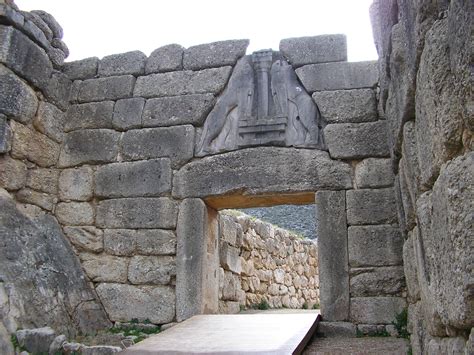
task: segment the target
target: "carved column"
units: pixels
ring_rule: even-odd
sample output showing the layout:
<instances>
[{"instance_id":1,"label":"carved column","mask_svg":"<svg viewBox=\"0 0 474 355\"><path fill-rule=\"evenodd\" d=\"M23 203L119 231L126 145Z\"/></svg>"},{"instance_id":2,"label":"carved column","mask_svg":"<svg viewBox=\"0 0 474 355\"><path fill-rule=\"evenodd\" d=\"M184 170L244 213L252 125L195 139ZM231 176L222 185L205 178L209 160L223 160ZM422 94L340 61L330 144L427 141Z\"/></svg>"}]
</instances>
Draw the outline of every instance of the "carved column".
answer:
<instances>
[{"instance_id":1,"label":"carved column","mask_svg":"<svg viewBox=\"0 0 474 355\"><path fill-rule=\"evenodd\" d=\"M268 117L269 111L269 74L272 63L272 50L261 50L263 51L254 52L252 56L254 67L257 73L257 87L258 99L257 118L264 118Z\"/></svg>"}]
</instances>

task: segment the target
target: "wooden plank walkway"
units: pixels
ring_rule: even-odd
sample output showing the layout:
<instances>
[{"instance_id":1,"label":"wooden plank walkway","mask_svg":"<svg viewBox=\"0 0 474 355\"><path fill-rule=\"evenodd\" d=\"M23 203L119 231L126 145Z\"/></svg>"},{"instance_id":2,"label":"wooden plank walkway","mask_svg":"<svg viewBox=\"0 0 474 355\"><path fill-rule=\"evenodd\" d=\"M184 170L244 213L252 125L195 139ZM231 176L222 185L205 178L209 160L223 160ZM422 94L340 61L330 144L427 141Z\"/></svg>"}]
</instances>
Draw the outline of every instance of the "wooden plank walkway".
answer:
<instances>
[{"instance_id":1,"label":"wooden plank walkway","mask_svg":"<svg viewBox=\"0 0 474 355\"><path fill-rule=\"evenodd\" d=\"M320 318L319 311L310 311L294 313L287 311L285 312L265 312L253 314L219 315L201 315L195 316L161 333L151 337L125 350L120 354L133 355L166 354L224 354L228 355L239 354L300 354L315 331Z\"/></svg>"}]
</instances>

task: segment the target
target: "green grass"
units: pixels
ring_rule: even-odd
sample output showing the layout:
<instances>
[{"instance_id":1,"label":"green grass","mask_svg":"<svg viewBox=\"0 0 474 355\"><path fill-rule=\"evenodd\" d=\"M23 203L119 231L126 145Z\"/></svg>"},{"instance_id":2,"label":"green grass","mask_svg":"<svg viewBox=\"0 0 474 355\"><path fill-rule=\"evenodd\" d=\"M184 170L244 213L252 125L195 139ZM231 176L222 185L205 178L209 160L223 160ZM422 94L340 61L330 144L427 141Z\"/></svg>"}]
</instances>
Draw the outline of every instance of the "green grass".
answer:
<instances>
[{"instance_id":1,"label":"green grass","mask_svg":"<svg viewBox=\"0 0 474 355\"><path fill-rule=\"evenodd\" d=\"M312 308L315 309L320 309L320 304L319 303L315 303Z\"/></svg>"},{"instance_id":2,"label":"green grass","mask_svg":"<svg viewBox=\"0 0 474 355\"><path fill-rule=\"evenodd\" d=\"M253 305L252 304L250 308L254 309L263 310L268 310L270 307L267 301L265 300L260 301L262 302Z\"/></svg>"},{"instance_id":3,"label":"green grass","mask_svg":"<svg viewBox=\"0 0 474 355\"><path fill-rule=\"evenodd\" d=\"M161 328L160 326L146 327L141 328L138 324L139 324L138 319L133 318L130 323L133 326L127 326L113 327L109 329L109 333L110 332L114 334L122 333L124 337L131 336L135 337L133 342L137 343L147 338L147 335L156 334L160 332ZM142 323L147 324L151 324L151 320L146 320Z\"/></svg>"},{"instance_id":4,"label":"green grass","mask_svg":"<svg viewBox=\"0 0 474 355\"><path fill-rule=\"evenodd\" d=\"M406 308L396 315L395 319L392 323L396 329L398 333L398 337L401 338L409 339L410 335L407 329L408 317L408 312Z\"/></svg>"}]
</instances>

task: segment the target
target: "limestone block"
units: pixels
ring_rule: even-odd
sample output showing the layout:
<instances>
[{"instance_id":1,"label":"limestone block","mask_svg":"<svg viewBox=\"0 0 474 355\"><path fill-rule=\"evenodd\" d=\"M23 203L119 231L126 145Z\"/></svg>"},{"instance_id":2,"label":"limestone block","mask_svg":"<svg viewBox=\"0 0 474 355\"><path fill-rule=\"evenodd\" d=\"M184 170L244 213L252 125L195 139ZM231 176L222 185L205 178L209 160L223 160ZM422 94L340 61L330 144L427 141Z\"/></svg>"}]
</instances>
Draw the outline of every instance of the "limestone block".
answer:
<instances>
[{"instance_id":1,"label":"limestone block","mask_svg":"<svg viewBox=\"0 0 474 355\"><path fill-rule=\"evenodd\" d=\"M177 245L176 235L172 231L156 229L150 229L148 230L138 230L135 235L136 241L137 253L144 255L176 255L176 243Z\"/></svg>"},{"instance_id":2,"label":"limestone block","mask_svg":"<svg viewBox=\"0 0 474 355\"><path fill-rule=\"evenodd\" d=\"M62 38L63 36L63 30L61 26L52 15L45 11L41 10L33 10L32 13L39 15L48 26L51 30L54 38Z\"/></svg>"},{"instance_id":3,"label":"limestone block","mask_svg":"<svg viewBox=\"0 0 474 355\"><path fill-rule=\"evenodd\" d=\"M28 352L36 354L37 353L48 353L50 344L52 343L56 336L55 332L52 328L48 327L43 328L27 329L18 330L15 334L17 339L20 346L25 348Z\"/></svg>"},{"instance_id":4,"label":"limestone block","mask_svg":"<svg viewBox=\"0 0 474 355\"><path fill-rule=\"evenodd\" d=\"M154 97L173 96L189 94L201 94L210 93L217 94L221 92L226 84L233 68L227 65L226 67L207 69L199 71L183 71L166 73L154 74L138 78L135 87L134 96L149 98Z\"/></svg>"},{"instance_id":5,"label":"limestone block","mask_svg":"<svg viewBox=\"0 0 474 355\"><path fill-rule=\"evenodd\" d=\"M13 133L12 152L13 158L26 159L42 167L49 167L55 165L58 159L59 151L59 145L46 136L31 129L21 124L14 121L10 122Z\"/></svg>"},{"instance_id":6,"label":"limestone block","mask_svg":"<svg viewBox=\"0 0 474 355\"><path fill-rule=\"evenodd\" d=\"M128 229L104 229L104 250L106 253L118 256L132 256L136 250L136 235L137 231Z\"/></svg>"},{"instance_id":7,"label":"limestone block","mask_svg":"<svg viewBox=\"0 0 474 355\"><path fill-rule=\"evenodd\" d=\"M471 329L474 316L474 301L470 293L473 283L472 276L473 224L474 198L474 152L469 152L454 159L442 166L440 174L431 192L421 195L417 202L417 213L420 232L416 239L415 247L419 267L418 278L421 286L422 296L438 312L443 326L447 325L460 329Z\"/></svg>"},{"instance_id":8,"label":"limestone block","mask_svg":"<svg viewBox=\"0 0 474 355\"><path fill-rule=\"evenodd\" d=\"M369 157L388 157L389 153L387 141L386 126L386 122L382 121L377 122L361 123L355 124L351 123L345 124L331 124L326 126L324 130L325 137L331 158L345 159L357 159Z\"/></svg>"},{"instance_id":9,"label":"limestone block","mask_svg":"<svg viewBox=\"0 0 474 355\"><path fill-rule=\"evenodd\" d=\"M356 323L371 324L388 324L395 320L395 316L400 313L406 306L406 302L404 298L398 297L355 297L350 300L351 321Z\"/></svg>"},{"instance_id":10,"label":"limestone block","mask_svg":"<svg viewBox=\"0 0 474 355\"><path fill-rule=\"evenodd\" d=\"M91 168L86 166L82 167L62 170L59 179L59 196L62 201L67 200L86 201L92 198L93 178L93 172Z\"/></svg>"},{"instance_id":11,"label":"limestone block","mask_svg":"<svg viewBox=\"0 0 474 355\"><path fill-rule=\"evenodd\" d=\"M242 270L242 267L239 255L240 250L236 247L232 246L225 242L221 242L219 250L220 260L220 265L226 270L232 271L237 274L240 274Z\"/></svg>"},{"instance_id":12,"label":"limestone block","mask_svg":"<svg viewBox=\"0 0 474 355\"><path fill-rule=\"evenodd\" d=\"M145 66L146 55L139 51L133 51L125 53L110 55L105 57L100 60L98 68L98 75L102 77L111 76L127 75L128 74L135 75L135 76L144 74Z\"/></svg>"},{"instance_id":13,"label":"limestone block","mask_svg":"<svg viewBox=\"0 0 474 355\"><path fill-rule=\"evenodd\" d=\"M128 279L133 284L153 284L151 285L160 284L165 285L170 283L172 277L176 277L176 261L174 256L136 256L131 258L128 271Z\"/></svg>"},{"instance_id":14,"label":"limestone block","mask_svg":"<svg viewBox=\"0 0 474 355\"><path fill-rule=\"evenodd\" d=\"M378 118L375 93L373 89L356 89L352 90L345 90L325 91L315 92L312 96L326 122L331 123L358 123L376 121Z\"/></svg>"},{"instance_id":15,"label":"limestone block","mask_svg":"<svg viewBox=\"0 0 474 355\"><path fill-rule=\"evenodd\" d=\"M39 48L46 50L50 49L50 44L48 40L43 32L34 22L27 18L27 17L31 17L27 15L25 17L24 24L22 27L22 32L26 35L33 41L41 47ZM51 57L49 57L49 53L48 52L48 56L52 63L53 61Z\"/></svg>"},{"instance_id":16,"label":"limestone block","mask_svg":"<svg viewBox=\"0 0 474 355\"><path fill-rule=\"evenodd\" d=\"M56 216L61 224L66 225L72 226L85 225L94 225L94 210L92 205L86 202L60 202L56 207L55 212Z\"/></svg>"},{"instance_id":17,"label":"limestone block","mask_svg":"<svg viewBox=\"0 0 474 355\"><path fill-rule=\"evenodd\" d=\"M266 147L260 147L241 150L208 157L189 163L178 171L174 176L173 189L173 195L179 197L195 196L200 197L229 194L234 191L239 191L239 195L246 195L267 194L290 191L294 192L303 191L313 191L326 188L350 188L352 185L349 165L342 162L331 160L326 152L314 150ZM278 168L278 174L272 173Z\"/></svg>"},{"instance_id":18,"label":"limestone block","mask_svg":"<svg viewBox=\"0 0 474 355\"><path fill-rule=\"evenodd\" d=\"M151 323L158 324L163 324L172 322L175 316L175 293L172 287L168 286L136 286L119 284L101 283L96 289L101 300L110 319L114 321L128 322L135 318L142 322L148 319ZM123 307L123 300L127 300L128 307Z\"/></svg>"},{"instance_id":19,"label":"limestone block","mask_svg":"<svg viewBox=\"0 0 474 355\"><path fill-rule=\"evenodd\" d=\"M70 80L76 80L81 79L81 80L93 78L96 76L98 68L99 59L96 57L92 57L76 61L65 63L62 68L63 72L67 75Z\"/></svg>"},{"instance_id":20,"label":"limestone block","mask_svg":"<svg viewBox=\"0 0 474 355\"><path fill-rule=\"evenodd\" d=\"M242 276L253 276L255 273L255 269L253 261L252 259L247 260L241 257L241 264L242 268L241 273Z\"/></svg>"},{"instance_id":21,"label":"limestone block","mask_svg":"<svg viewBox=\"0 0 474 355\"><path fill-rule=\"evenodd\" d=\"M353 323L345 322L333 322L323 321L318 323L317 333L324 337L356 337L356 327Z\"/></svg>"},{"instance_id":22,"label":"limestone block","mask_svg":"<svg viewBox=\"0 0 474 355\"><path fill-rule=\"evenodd\" d=\"M151 99L147 100L143 113L143 127L165 126L169 126L185 124L191 124L195 126L201 126L209 113L215 104L215 98L213 94L197 94L193 95L187 95L166 97Z\"/></svg>"},{"instance_id":23,"label":"limestone block","mask_svg":"<svg viewBox=\"0 0 474 355\"><path fill-rule=\"evenodd\" d=\"M393 186L394 180L394 176L390 159L367 158L362 161L356 165L355 174L355 183L358 188L369 188L388 187Z\"/></svg>"},{"instance_id":24,"label":"limestone block","mask_svg":"<svg viewBox=\"0 0 474 355\"><path fill-rule=\"evenodd\" d=\"M99 229L91 226L84 226L82 227L64 227L64 231L69 240L76 248L78 250L82 252L87 252L100 253L104 248L103 232Z\"/></svg>"},{"instance_id":25,"label":"limestone block","mask_svg":"<svg viewBox=\"0 0 474 355\"><path fill-rule=\"evenodd\" d=\"M64 127L64 131L67 132L80 129L103 128L112 128L112 116L114 108L114 101L105 101L103 102L99 102L80 104L71 105L68 110Z\"/></svg>"},{"instance_id":26,"label":"limestone block","mask_svg":"<svg viewBox=\"0 0 474 355\"><path fill-rule=\"evenodd\" d=\"M239 302L231 301L219 301L219 314L236 314L240 312L240 306Z\"/></svg>"},{"instance_id":27,"label":"limestone block","mask_svg":"<svg viewBox=\"0 0 474 355\"><path fill-rule=\"evenodd\" d=\"M407 300L411 303L415 303L420 297L420 288L418 279L417 274L417 262L414 245L415 237L415 231L411 231L409 234L408 239L405 240L403 247L403 264L407 287Z\"/></svg>"},{"instance_id":28,"label":"limestone block","mask_svg":"<svg viewBox=\"0 0 474 355\"><path fill-rule=\"evenodd\" d=\"M224 282L222 296L222 300L233 301L238 301L237 295L237 291L241 289L241 286L239 277L229 271L224 271ZM254 289L255 290L259 289L259 282L258 285L254 284L254 287L250 290Z\"/></svg>"},{"instance_id":29,"label":"limestone block","mask_svg":"<svg viewBox=\"0 0 474 355\"><path fill-rule=\"evenodd\" d=\"M98 203L96 221L97 226L104 228L143 228L147 229L158 228L170 229L175 228L178 210L177 203L169 198L125 198L119 199L104 200Z\"/></svg>"},{"instance_id":30,"label":"limestone block","mask_svg":"<svg viewBox=\"0 0 474 355\"><path fill-rule=\"evenodd\" d=\"M2 65L0 63L0 113L1 113L18 121L26 123L34 117L38 106L38 100L33 90L21 80L11 71Z\"/></svg>"},{"instance_id":31,"label":"limestone block","mask_svg":"<svg viewBox=\"0 0 474 355\"><path fill-rule=\"evenodd\" d=\"M243 233L241 225L234 221L233 217L222 214L220 214L219 217L220 239L232 245L238 247L240 247L242 243L242 235Z\"/></svg>"},{"instance_id":32,"label":"limestone block","mask_svg":"<svg viewBox=\"0 0 474 355\"><path fill-rule=\"evenodd\" d=\"M81 264L90 280L96 282L114 282L127 283L127 276L128 258L123 258L102 254L97 254L81 253L79 256L81 260Z\"/></svg>"},{"instance_id":33,"label":"limestone block","mask_svg":"<svg viewBox=\"0 0 474 355\"><path fill-rule=\"evenodd\" d=\"M26 188L24 188L16 193L16 197L19 202L27 203L35 205L51 212L57 199L54 196Z\"/></svg>"},{"instance_id":34,"label":"limestone block","mask_svg":"<svg viewBox=\"0 0 474 355\"><path fill-rule=\"evenodd\" d=\"M132 98L126 99L118 100L115 105L114 109L113 120L113 127L119 130L128 130L128 129L141 127L142 123L142 112L146 101L142 98Z\"/></svg>"},{"instance_id":35,"label":"limestone block","mask_svg":"<svg viewBox=\"0 0 474 355\"><path fill-rule=\"evenodd\" d=\"M350 226L348 229L348 239L349 263L351 267L376 266L381 266L402 265L402 259L403 239L398 227L387 225L373 225L371 226Z\"/></svg>"},{"instance_id":36,"label":"limestone block","mask_svg":"<svg viewBox=\"0 0 474 355\"><path fill-rule=\"evenodd\" d=\"M111 130L101 129L96 130L83 130L71 132L67 134L64 144L62 147L59 159L59 167L69 167L86 163L105 163L114 161L117 156L119 147L118 143L120 138L120 133Z\"/></svg>"},{"instance_id":37,"label":"limestone block","mask_svg":"<svg viewBox=\"0 0 474 355\"><path fill-rule=\"evenodd\" d=\"M95 174L95 195L99 197L111 198L116 197L137 197L158 196L171 191L171 171L170 160L166 158L157 159L134 162L124 162L108 164L98 167Z\"/></svg>"},{"instance_id":38,"label":"limestone block","mask_svg":"<svg viewBox=\"0 0 474 355\"><path fill-rule=\"evenodd\" d=\"M402 296L402 293L405 289L405 279L402 265L392 267L381 267L359 268L351 268L350 273L350 289L351 297L384 296Z\"/></svg>"},{"instance_id":39,"label":"limestone block","mask_svg":"<svg viewBox=\"0 0 474 355\"><path fill-rule=\"evenodd\" d=\"M171 44L159 48L154 50L146 61L145 72L146 74L179 70L183 70L183 58L184 48L177 44Z\"/></svg>"},{"instance_id":40,"label":"limestone block","mask_svg":"<svg viewBox=\"0 0 474 355\"><path fill-rule=\"evenodd\" d=\"M17 8L14 8L6 0L2 0L1 2L0 0L0 16L8 21L8 22L21 28L24 24L24 16L19 12Z\"/></svg>"},{"instance_id":41,"label":"limestone block","mask_svg":"<svg viewBox=\"0 0 474 355\"><path fill-rule=\"evenodd\" d=\"M234 66L238 59L245 55L247 48L249 44L249 40L245 39L243 40L230 40L198 45L190 47L184 51L183 64L185 70L197 70L216 67L227 66Z\"/></svg>"},{"instance_id":42,"label":"limestone block","mask_svg":"<svg viewBox=\"0 0 474 355\"><path fill-rule=\"evenodd\" d=\"M346 192L347 204L347 220L349 225L377 224L392 223L397 223L397 213L394 193L392 188L384 188L382 189L372 189L350 190Z\"/></svg>"},{"instance_id":43,"label":"limestone block","mask_svg":"<svg viewBox=\"0 0 474 355\"><path fill-rule=\"evenodd\" d=\"M69 100L72 84L71 80L64 74L57 71L53 71L51 78L47 82L43 89L44 96L46 97L47 101L59 107L61 110L66 111L69 106Z\"/></svg>"},{"instance_id":44,"label":"limestone block","mask_svg":"<svg viewBox=\"0 0 474 355\"><path fill-rule=\"evenodd\" d=\"M289 38L281 40L279 46L279 50L283 55L295 68L303 65L330 62L347 61L347 43L346 36L341 34L335 34L333 35L324 35L308 37Z\"/></svg>"},{"instance_id":45,"label":"limestone block","mask_svg":"<svg viewBox=\"0 0 474 355\"><path fill-rule=\"evenodd\" d=\"M421 176L417 153L417 147L415 127L414 121L410 121L405 123L403 130L402 155L404 172L408 190L414 206L416 200L420 194L420 176Z\"/></svg>"},{"instance_id":46,"label":"limestone block","mask_svg":"<svg viewBox=\"0 0 474 355\"><path fill-rule=\"evenodd\" d=\"M40 101L37 114L33 120L33 124L36 129L58 143L61 143L65 137L64 130L65 114L58 108L54 105L43 101Z\"/></svg>"},{"instance_id":47,"label":"limestone block","mask_svg":"<svg viewBox=\"0 0 474 355\"><path fill-rule=\"evenodd\" d=\"M6 117L2 114L0 114L0 154L8 153L11 149L12 139L12 134L9 122Z\"/></svg>"},{"instance_id":48,"label":"limestone block","mask_svg":"<svg viewBox=\"0 0 474 355\"><path fill-rule=\"evenodd\" d=\"M321 284L320 290L321 312L325 320L332 321L343 321L349 319L349 277L347 243L348 245L346 214L346 204L344 191L318 191L316 194L316 200L318 204L318 238L319 266L320 277L327 282Z\"/></svg>"},{"instance_id":49,"label":"limestone block","mask_svg":"<svg viewBox=\"0 0 474 355\"><path fill-rule=\"evenodd\" d=\"M450 338L432 338L429 342L427 348L427 353L434 355L453 354L470 354L465 349L468 345L466 341L463 337L454 337Z\"/></svg>"},{"instance_id":50,"label":"limestone block","mask_svg":"<svg viewBox=\"0 0 474 355\"><path fill-rule=\"evenodd\" d=\"M27 174L27 169L26 165L22 162L18 160L12 159L9 155L0 156L0 186L8 190L17 190L25 186L26 182Z\"/></svg>"},{"instance_id":51,"label":"limestone block","mask_svg":"<svg viewBox=\"0 0 474 355\"><path fill-rule=\"evenodd\" d=\"M55 169L37 168L28 170L26 182L26 186L27 186L35 190L56 195L58 191L58 184L59 170Z\"/></svg>"},{"instance_id":52,"label":"limestone block","mask_svg":"<svg viewBox=\"0 0 474 355\"><path fill-rule=\"evenodd\" d=\"M45 51L31 40L24 34L13 27L0 25L0 62L17 73L23 78L35 85L41 88L47 82L51 75L53 69L49 58Z\"/></svg>"},{"instance_id":53,"label":"limestone block","mask_svg":"<svg viewBox=\"0 0 474 355\"><path fill-rule=\"evenodd\" d=\"M152 128L128 131L124 133L122 141L122 151L124 160L138 160L154 158L167 157L171 159L171 164L173 168L177 168L192 158L194 146L194 128L190 125L161 128Z\"/></svg>"},{"instance_id":54,"label":"limestone block","mask_svg":"<svg viewBox=\"0 0 474 355\"><path fill-rule=\"evenodd\" d=\"M79 89L77 99L80 103L86 102L97 101L114 100L131 97L135 83L135 77L131 75L124 75L122 76L116 76L94 79L87 79L79 83Z\"/></svg>"},{"instance_id":55,"label":"limestone block","mask_svg":"<svg viewBox=\"0 0 474 355\"><path fill-rule=\"evenodd\" d=\"M372 88L376 86L378 82L378 69L376 61L369 61L365 62L342 62L315 64L306 65L295 70L297 75L308 92L332 90L367 88Z\"/></svg>"}]
</instances>

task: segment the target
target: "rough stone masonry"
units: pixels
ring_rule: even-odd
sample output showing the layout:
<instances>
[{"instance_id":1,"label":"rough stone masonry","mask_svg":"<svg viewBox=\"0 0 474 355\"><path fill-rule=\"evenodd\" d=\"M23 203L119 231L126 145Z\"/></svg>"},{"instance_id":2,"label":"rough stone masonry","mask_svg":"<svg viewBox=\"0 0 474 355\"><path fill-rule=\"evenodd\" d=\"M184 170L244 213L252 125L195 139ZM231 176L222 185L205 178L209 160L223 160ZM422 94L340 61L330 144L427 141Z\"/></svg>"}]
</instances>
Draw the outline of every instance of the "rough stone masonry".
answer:
<instances>
[{"instance_id":1,"label":"rough stone masonry","mask_svg":"<svg viewBox=\"0 0 474 355\"><path fill-rule=\"evenodd\" d=\"M473 175L471 94L469 88L469 1L461 0L415 5L404 0L376 1L372 7L374 34L380 62L347 62L346 39L342 34L281 40L279 51L267 51L246 55L247 40L224 41L185 48L175 44L158 48L148 57L138 51L65 63L68 52L58 21L44 11L21 12L11 0L0 0L0 263L0 353L13 353L10 335L18 330L48 326L70 338L110 327L113 322L147 321L160 325L186 319L195 314L219 312L219 266L223 247L219 209L262 206L287 203L318 203L318 240L319 293L322 316L336 327L370 333L389 328L395 317L408 307L408 324L414 353L472 352L473 332L472 227Z\"/></svg>"}]
</instances>

